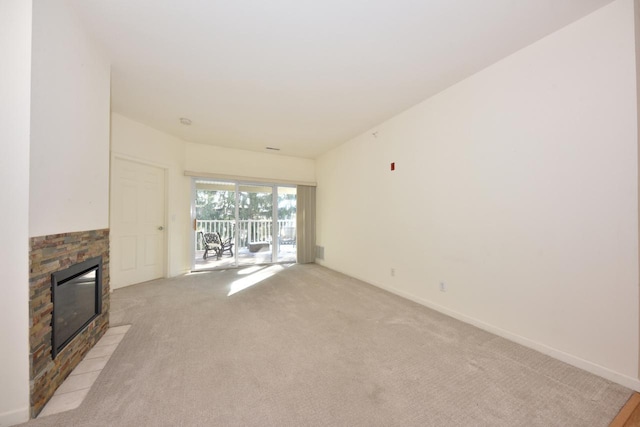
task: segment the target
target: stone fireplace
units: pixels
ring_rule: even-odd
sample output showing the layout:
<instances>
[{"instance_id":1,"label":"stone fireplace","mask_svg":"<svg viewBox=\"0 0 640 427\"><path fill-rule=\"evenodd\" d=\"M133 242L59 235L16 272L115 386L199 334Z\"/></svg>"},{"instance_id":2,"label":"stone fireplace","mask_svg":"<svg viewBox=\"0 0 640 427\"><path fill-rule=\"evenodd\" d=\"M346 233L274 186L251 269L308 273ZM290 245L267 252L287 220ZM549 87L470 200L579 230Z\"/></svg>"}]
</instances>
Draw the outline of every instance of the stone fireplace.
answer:
<instances>
[{"instance_id":1,"label":"stone fireplace","mask_svg":"<svg viewBox=\"0 0 640 427\"><path fill-rule=\"evenodd\" d=\"M39 413L58 387L109 328L109 229L65 233L30 238L29 314L30 320L30 380L31 416L35 417ZM101 261L101 311L83 328L53 357L52 332L52 314L54 309L52 299L52 275L99 257Z\"/></svg>"}]
</instances>

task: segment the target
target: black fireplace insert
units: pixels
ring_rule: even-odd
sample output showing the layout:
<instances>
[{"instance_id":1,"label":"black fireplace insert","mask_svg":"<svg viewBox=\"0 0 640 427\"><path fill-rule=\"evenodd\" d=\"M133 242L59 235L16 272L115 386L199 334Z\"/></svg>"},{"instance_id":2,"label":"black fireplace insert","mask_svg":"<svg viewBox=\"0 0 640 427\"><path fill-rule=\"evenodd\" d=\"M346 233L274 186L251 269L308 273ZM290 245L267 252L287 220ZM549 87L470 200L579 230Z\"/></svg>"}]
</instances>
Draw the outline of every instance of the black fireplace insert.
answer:
<instances>
[{"instance_id":1,"label":"black fireplace insert","mask_svg":"<svg viewBox=\"0 0 640 427\"><path fill-rule=\"evenodd\" d=\"M101 314L102 306L102 257L95 257L73 265L64 270L53 273L51 277L53 309L52 318L52 359L97 317Z\"/></svg>"}]
</instances>

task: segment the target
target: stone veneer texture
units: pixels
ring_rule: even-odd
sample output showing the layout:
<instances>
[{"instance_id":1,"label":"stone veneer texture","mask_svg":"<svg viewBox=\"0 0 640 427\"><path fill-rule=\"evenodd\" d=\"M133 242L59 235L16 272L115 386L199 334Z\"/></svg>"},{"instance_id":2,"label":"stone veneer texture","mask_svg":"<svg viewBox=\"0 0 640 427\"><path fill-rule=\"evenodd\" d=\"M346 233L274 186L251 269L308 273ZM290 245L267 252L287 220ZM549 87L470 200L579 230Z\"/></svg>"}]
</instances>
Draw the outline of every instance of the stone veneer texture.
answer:
<instances>
[{"instance_id":1,"label":"stone veneer texture","mask_svg":"<svg viewBox=\"0 0 640 427\"><path fill-rule=\"evenodd\" d=\"M66 233L30 238L30 249L29 311L30 319L30 366L31 416L35 418L64 380L108 329L109 323L109 229ZM62 350L53 361L51 354L52 314L53 307L51 291L51 274L96 256L102 256L102 314L95 319Z\"/></svg>"}]
</instances>

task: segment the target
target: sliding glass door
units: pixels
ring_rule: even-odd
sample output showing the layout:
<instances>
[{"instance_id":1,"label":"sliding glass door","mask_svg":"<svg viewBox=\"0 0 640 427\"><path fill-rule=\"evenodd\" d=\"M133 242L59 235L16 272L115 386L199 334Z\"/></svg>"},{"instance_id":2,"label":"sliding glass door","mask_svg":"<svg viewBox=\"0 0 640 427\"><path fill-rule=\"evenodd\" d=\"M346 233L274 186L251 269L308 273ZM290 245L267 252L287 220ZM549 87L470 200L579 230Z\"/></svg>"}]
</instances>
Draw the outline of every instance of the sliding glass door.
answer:
<instances>
[{"instance_id":1,"label":"sliding glass door","mask_svg":"<svg viewBox=\"0 0 640 427\"><path fill-rule=\"evenodd\" d=\"M238 229L241 240L239 244L243 255L238 257L238 264L242 265L271 263L273 250L273 186L246 185L242 184L238 186Z\"/></svg>"},{"instance_id":2,"label":"sliding glass door","mask_svg":"<svg viewBox=\"0 0 640 427\"><path fill-rule=\"evenodd\" d=\"M204 269L214 267L226 267L235 265L236 203L236 187L235 183L201 180L195 180L195 199L193 203L193 211L195 212L194 227L195 248L194 255L193 269ZM224 250L222 243L227 243L230 250Z\"/></svg>"},{"instance_id":3,"label":"sliding glass door","mask_svg":"<svg viewBox=\"0 0 640 427\"><path fill-rule=\"evenodd\" d=\"M296 262L296 188L278 185L215 181L203 179L194 179L193 203L194 223L193 270L221 268L278 262Z\"/></svg>"}]
</instances>

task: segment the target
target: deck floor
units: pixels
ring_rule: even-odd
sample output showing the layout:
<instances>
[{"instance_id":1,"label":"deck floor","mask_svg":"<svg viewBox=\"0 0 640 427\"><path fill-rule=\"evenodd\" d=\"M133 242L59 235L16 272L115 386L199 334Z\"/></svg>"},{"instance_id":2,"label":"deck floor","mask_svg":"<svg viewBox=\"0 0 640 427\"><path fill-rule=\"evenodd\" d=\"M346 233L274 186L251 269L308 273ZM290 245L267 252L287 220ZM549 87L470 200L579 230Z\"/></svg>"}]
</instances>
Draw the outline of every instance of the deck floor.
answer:
<instances>
[{"instance_id":1,"label":"deck floor","mask_svg":"<svg viewBox=\"0 0 640 427\"><path fill-rule=\"evenodd\" d=\"M241 247L237 252L237 266L235 263L235 256L236 252L234 247L234 256L231 256L227 253L223 254L219 260L214 256L209 257L205 260L203 259L204 251L200 250L196 251L194 271L227 268L240 266L264 264L268 264L272 262L272 252L271 247L255 252L250 252L248 247ZM279 246L279 254L277 262L286 262L284 263L296 262L297 251L295 245L283 245Z\"/></svg>"}]
</instances>

